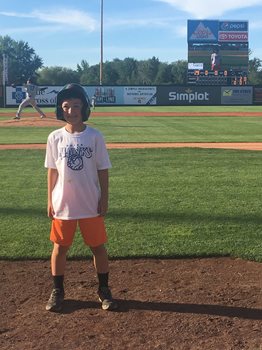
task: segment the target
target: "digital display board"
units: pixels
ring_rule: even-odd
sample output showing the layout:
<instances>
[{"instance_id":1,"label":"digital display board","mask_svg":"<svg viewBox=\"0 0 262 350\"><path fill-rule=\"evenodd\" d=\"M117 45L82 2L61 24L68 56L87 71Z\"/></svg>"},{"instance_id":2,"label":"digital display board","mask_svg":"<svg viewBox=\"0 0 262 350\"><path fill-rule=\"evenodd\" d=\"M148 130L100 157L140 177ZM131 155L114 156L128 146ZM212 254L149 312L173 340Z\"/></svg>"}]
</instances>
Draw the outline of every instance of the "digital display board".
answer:
<instances>
[{"instance_id":1,"label":"digital display board","mask_svg":"<svg viewBox=\"0 0 262 350\"><path fill-rule=\"evenodd\" d=\"M200 76L214 75L213 72L218 71L217 77L222 76L226 71L228 77L232 76L237 79L219 79L213 78L213 82L217 81L218 85L225 84L226 80L229 85L237 83L247 83L248 66L249 58L248 27L248 21L229 21L207 20L188 20L188 67L199 66L203 66ZM187 82L193 83L194 70L188 68L188 77L192 78ZM242 79L238 80L238 76L242 76ZM204 81L202 79L196 79L196 83L200 80ZM202 72L209 72L209 74L205 74Z\"/></svg>"}]
</instances>

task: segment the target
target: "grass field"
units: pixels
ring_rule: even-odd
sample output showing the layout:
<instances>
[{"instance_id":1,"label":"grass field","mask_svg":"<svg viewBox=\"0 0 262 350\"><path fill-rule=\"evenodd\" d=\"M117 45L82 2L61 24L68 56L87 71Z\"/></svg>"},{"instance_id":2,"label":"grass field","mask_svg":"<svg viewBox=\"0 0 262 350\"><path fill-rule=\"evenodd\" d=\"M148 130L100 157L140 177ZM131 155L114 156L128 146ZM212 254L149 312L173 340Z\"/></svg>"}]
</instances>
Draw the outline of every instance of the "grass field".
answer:
<instances>
[{"instance_id":1,"label":"grass field","mask_svg":"<svg viewBox=\"0 0 262 350\"><path fill-rule=\"evenodd\" d=\"M216 112L244 112L248 111L257 112L262 112L262 106L249 105L247 106L105 106L99 107L98 105L95 109L96 112L112 112L110 111L123 112L164 112L162 111L169 112ZM17 109L18 108L0 108L0 113L10 113L10 116L13 116ZM43 107L42 110L46 113L50 112L54 112L55 108L53 107ZM32 108L28 108L24 111L28 111L32 112L33 110Z\"/></svg>"},{"instance_id":2,"label":"grass field","mask_svg":"<svg viewBox=\"0 0 262 350\"><path fill-rule=\"evenodd\" d=\"M90 120L89 124L94 127L99 129L104 135L107 142L257 142L262 142L262 117L249 117L245 118L241 117L141 117L137 118L117 117L97 117ZM11 127L5 127L0 129L0 144L33 143L46 143L47 136L55 127L43 127L39 128L26 126L17 128Z\"/></svg>"},{"instance_id":3,"label":"grass field","mask_svg":"<svg viewBox=\"0 0 262 350\"><path fill-rule=\"evenodd\" d=\"M230 256L262 261L261 238L261 227L262 223L261 206L262 189L261 182L262 165L260 152L204 149L134 149L132 150L110 150L110 156L113 166L110 172L110 210L106 220L110 239L108 245L110 256L116 258L149 256L174 257L183 257ZM0 154L1 174L1 218L0 259L24 259L49 258L52 247L49 241L49 220L46 216L46 171L44 167L44 150L1 150ZM223 118L208 117L200 118L161 117L127 118L100 117L90 121L104 133L108 142L126 141L130 142L177 141L261 141L261 123L259 117ZM0 143L21 142L44 142L52 128L11 128L0 129ZM70 257L75 258L83 257L90 253L84 246L79 233L70 252Z\"/></svg>"},{"instance_id":4,"label":"grass field","mask_svg":"<svg viewBox=\"0 0 262 350\"><path fill-rule=\"evenodd\" d=\"M169 117L158 116L150 117L114 117L110 116L102 117L91 117L89 121L90 125L99 129L105 136L107 142L262 142L262 106L250 106L234 107L230 106L218 107L179 107L114 107L113 110L117 112L138 111L143 112L152 111L167 112L174 111L183 113L188 112L229 112L261 112L261 116L237 117L218 117L205 115L205 117L200 116L186 117L181 116ZM11 127L0 127L0 144L31 143L45 143L48 135L54 128L48 127L35 128L34 126L24 126L17 128ZM100 107L95 111L110 111L109 107ZM8 109L10 116L16 112ZM7 119L11 117L1 117L0 120ZM54 110L52 109L46 109L46 112Z\"/></svg>"}]
</instances>

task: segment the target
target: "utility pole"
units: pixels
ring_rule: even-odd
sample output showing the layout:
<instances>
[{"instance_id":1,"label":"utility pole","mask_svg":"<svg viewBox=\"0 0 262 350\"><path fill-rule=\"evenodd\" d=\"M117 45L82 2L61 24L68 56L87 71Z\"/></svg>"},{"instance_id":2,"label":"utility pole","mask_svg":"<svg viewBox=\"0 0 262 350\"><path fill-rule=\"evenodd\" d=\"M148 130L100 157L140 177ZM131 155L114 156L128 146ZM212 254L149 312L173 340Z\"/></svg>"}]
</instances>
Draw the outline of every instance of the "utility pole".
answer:
<instances>
[{"instance_id":1,"label":"utility pole","mask_svg":"<svg viewBox=\"0 0 262 350\"><path fill-rule=\"evenodd\" d=\"M3 83L2 81L3 87L3 95L4 109L6 106L6 84L8 81L8 58L6 54L4 52L2 56L3 62L3 69L2 73Z\"/></svg>"},{"instance_id":2,"label":"utility pole","mask_svg":"<svg viewBox=\"0 0 262 350\"><path fill-rule=\"evenodd\" d=\"M99 0L101 1L101 18L100 20L101 24L100 41L100 85L104 84L103 83L103 0Z\"/></svg>"}]
</instances>

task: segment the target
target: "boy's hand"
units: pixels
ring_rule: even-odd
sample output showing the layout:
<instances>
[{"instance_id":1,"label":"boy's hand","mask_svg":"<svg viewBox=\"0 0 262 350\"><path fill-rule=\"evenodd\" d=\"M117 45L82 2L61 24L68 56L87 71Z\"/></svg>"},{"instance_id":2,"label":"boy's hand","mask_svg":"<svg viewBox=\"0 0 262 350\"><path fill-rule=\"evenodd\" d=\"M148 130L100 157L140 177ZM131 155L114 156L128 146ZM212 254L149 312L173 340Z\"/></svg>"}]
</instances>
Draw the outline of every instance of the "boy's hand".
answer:
<instances>
[{"instance_id":1,"label":"boy's hand","mask_svg":"<svg viewBox=\"0 0 262 350\"><path fill-rule=\"evenodd\" d=\"M54 214L54 210L52 204L49 204L48 202L47 213L48 217L52 219L55 213Z\"/></svg>"},{"instance_id":2,"label":"boy's hand","mask_svg":"<svg viewBox=\"0 0 262 350\"><path fill-rule=\"evenodd\" d=\"M98 210L97 208L99 216L105 216L107 212L108 208L108 204L106 200L100 199L100 201L98 203Z\"/></svg>"}]
</instances>

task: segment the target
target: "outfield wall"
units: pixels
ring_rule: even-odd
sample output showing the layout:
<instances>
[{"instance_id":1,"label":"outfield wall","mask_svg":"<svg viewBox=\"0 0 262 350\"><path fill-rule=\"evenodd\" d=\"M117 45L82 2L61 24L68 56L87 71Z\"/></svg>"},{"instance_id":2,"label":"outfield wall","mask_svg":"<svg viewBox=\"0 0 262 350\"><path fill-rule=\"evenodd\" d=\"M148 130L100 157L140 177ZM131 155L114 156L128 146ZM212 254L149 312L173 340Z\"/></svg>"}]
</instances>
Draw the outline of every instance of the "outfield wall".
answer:
<instances>
[{"instance_id":1,"label":"outfield wall","mask_svg":"<svg viewBox=\"0 0 262 350\"><path fill-rule=\"evenodd\" d=\"M262 86L196 86L186 86L163 85L159 86L84 86L90 98L96 95L96 105L99 106L138 106L155 105L163 106L182 105L186 106L195 105L262 105ZM58 92L63 86L39 86L39 92L35 98L39 106L54 106L56 103L56 97ZM22 86L10 87L12 86L6 86L6 107L17 107L25 97L25 92ZM0 97L0 106L4 106L3 98ZM0 92L2 87L0 85Z\"/></svg>"}]
</instances>

